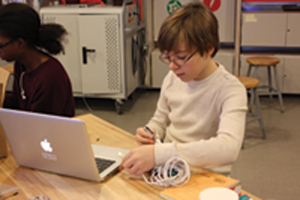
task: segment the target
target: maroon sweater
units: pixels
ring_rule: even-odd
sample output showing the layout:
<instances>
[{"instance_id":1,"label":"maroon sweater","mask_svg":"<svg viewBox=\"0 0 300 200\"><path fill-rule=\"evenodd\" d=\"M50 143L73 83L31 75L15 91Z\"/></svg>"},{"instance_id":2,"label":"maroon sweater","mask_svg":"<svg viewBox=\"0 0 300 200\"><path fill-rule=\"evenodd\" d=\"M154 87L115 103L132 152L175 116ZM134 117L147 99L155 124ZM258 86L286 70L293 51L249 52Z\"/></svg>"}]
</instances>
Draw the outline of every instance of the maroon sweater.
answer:
<instances>
[{"instance_id":1,"label":"maroon sweater","mask_svg":"<svg viewBox=\"0 0 300 200\"><path fill-rule=\"evenodd\" d=\"M36 112L71 117L75 116L75 104L70 80L65 70L61 64L56 58L50 57L47 61L43 63L37 68L33 72L25 73L21 82L20 77L25 70L24 66L20 63L16 61L14 68L14 81L13 90L11 94L7 94L5 98L4 105L5 108L20 109L20 110ZM22 87L25 92L26 99L22 99L21 92Z\"/></svg>"}]
</instances>

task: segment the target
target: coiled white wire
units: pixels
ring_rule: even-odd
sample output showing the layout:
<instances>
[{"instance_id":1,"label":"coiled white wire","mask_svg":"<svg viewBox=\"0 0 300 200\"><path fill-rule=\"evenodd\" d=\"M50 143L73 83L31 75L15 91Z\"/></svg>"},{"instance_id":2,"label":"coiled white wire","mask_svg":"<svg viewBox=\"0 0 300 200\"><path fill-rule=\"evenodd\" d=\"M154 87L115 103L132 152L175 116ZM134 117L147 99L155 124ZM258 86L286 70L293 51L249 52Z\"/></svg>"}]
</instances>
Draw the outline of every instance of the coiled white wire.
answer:
<instances>
[{"instance_id":1,"label":"coiled white wire","mask_svg":"<svg viewBox=\"0 0 300 200\"><path fill-rule=\"evenodd\" d=\"M155 185L164 187L175 186L179 187L184 185L189 181L190 177L190 171L189 166L186 161L181 158L177 156L170 158L165 164L157 166L153 168L149 177L148 179L143 173L143 177L145 181L146 182L151 185Z\"/></svg>"}]
</instances>

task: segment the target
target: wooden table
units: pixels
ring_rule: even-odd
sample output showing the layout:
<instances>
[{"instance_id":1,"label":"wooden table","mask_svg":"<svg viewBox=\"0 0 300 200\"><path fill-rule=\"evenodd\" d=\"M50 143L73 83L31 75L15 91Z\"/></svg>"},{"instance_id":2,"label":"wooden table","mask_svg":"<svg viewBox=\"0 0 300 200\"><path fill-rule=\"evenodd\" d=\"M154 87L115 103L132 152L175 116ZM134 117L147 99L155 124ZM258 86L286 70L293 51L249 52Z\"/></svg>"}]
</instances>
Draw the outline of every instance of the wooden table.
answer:
<instances>
[{"instance_id":1,"label":"wooden table","mask_svg":"<svg viewBox=\"0 0 300 200\"><path fill-rule=\"evenodd\" d=\"M162 199L159 194L164 188L156 186L151 186L144 182L141 176L136 176L130 175L125 169L102 183L91 182L74 178L62 176L50 173L30 169L18 166L9 150L8 158L0 159L0 182L6 184L19 187L19 194L16 196L8 199L15 200L20 199L25 200L42 194L54 200L63 199L81 200L85 199L118 200L147 200ZM90 138L91 143L123 148L128 149L138 146L133 135L91 114L75 117L85 122ZM259 200L259 198L253 196L253 200Z\"/></svg>"},{"instance_id":2,"label":"wooden table","mask_svg":"<svg viewBox=\"0 0 300 200\"><path fill-rule=\"evenodd\" d=\"M10 63L2 66L0 67L6 70L11 74L15 73L14 72L14 63Z\"/></svg>"}]
</instances>

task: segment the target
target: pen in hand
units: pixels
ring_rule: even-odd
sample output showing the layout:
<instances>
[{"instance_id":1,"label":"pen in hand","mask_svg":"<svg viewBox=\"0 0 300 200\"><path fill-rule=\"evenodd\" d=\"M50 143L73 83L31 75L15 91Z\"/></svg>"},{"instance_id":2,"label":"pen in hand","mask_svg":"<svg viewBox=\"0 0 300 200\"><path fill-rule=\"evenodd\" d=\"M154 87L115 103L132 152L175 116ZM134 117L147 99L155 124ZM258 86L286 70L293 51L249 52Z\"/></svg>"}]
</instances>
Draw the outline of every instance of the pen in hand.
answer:
<instances>
[{"instance_id":1,"label":"pen in hand","mask_svg":"<svg viewBox=\"0 0 300 200\"><path fill-rule=\"evenodd\" d=\"M147 132L153 136L154 143L156 141L156 137L155 137L153 132L149 127L145 126L144 128L146 132Z\"/></svg>"}]
</instances>

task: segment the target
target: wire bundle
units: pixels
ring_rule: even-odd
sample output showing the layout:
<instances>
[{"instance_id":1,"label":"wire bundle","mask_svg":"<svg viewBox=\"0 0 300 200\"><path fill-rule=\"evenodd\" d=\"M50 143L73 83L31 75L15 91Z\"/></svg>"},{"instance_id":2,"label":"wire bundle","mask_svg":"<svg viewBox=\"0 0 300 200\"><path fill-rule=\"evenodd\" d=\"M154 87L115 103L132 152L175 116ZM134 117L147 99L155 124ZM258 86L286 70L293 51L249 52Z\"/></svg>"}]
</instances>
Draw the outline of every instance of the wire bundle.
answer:
<instances>
[{"instance_id":1,"label":"wire bundle","mask_svg":"<svg viewBox=\"0 0 300 200\"><path fill-rule=\"evenodd\" d=\"M170 158L165 164L157 166L152 169L150 173L149 179L143 174L144 181L151 185L154 185L166 187L175 186L177 187L185 185L189 180L190 178L190 171L189 166L186 161L181 158L177 156Z\"/></svg>"}]
</instances>

